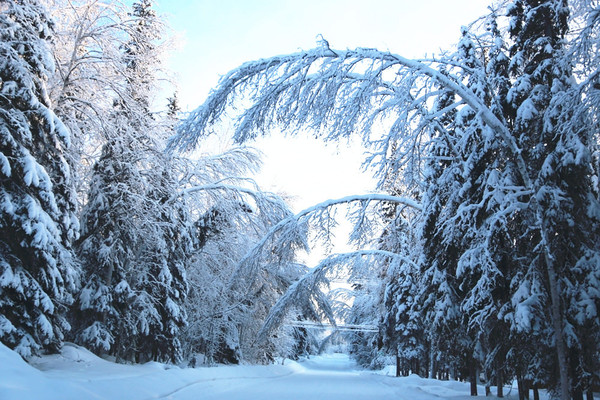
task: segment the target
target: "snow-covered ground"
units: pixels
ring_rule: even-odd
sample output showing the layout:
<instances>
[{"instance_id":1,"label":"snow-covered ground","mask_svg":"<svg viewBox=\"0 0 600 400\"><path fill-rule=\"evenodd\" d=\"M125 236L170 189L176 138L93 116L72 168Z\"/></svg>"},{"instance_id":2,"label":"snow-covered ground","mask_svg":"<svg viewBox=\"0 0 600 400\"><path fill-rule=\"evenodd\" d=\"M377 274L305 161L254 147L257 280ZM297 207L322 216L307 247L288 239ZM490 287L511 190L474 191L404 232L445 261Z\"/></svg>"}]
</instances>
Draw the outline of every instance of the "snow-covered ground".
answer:
<instances>
[{"instance_id":1,"label":"snow-covered ground","mask_svg":"<svg viewBox=\"0 0 600 400\"><path fill-rule=\"evenodd\" d=\"M142 365L125 365L112 363L97 357L80 347L68 343L60 355L47 356L33 360L33 366L24 362L17 354L0 344L0 400L78 399L133 399L148 400L152 399L195 400L225 399L229 400L278 399L310 400L397 399L415 400L436 399L447 399L462 400L471 399L468 384L451 381L442 382L413 376L402 378L387 376L384 372L376 373L360 370L346 355L336 354L315 357L299 363L288 360L282 365L258 366L234 366L207 368L182 369L157 363L149 363ZM508 398L517 397L514 391Z\"/></svg>"}]
</instances>

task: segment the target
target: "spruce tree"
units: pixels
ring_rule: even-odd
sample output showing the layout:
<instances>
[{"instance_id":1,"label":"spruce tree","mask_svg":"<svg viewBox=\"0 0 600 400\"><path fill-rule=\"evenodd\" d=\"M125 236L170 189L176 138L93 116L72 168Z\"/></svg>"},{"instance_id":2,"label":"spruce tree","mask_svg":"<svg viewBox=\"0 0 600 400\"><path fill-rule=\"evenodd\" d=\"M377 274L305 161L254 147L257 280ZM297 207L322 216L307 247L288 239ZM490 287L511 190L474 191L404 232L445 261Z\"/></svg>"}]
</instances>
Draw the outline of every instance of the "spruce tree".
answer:
<instances>
[{"instance_id":1,"label":"spruce tree","mask_svg":"<svg viewBox=\"0 0 600 400\"><path fill-rule=\"evenodd\" d=\"M429 344L426 339L419 299L420 286L419 269L416 263L391 261L384 277L385 289L383 299L383 305L385 309L382 320L381 339L383 347L396 356L397 376L408 376L409 372L426 375L428 366L426 354ZM382 235L381 248L397 254L404 254L407 260L416 259L421 248L410 224L415 222L404 220L405 216L400 214L390 223Z\"/></svg>"},{"instance_id":2,"label":"spruce tree","mask_svg":"<svg viewBox=\"0 0 600 400\"><path fill-rule=\"evenodd\" d=\"M142 241L137 245L142 247L140 262L141 269L137 274L135 286L140 292L147 294L140 301L139 311L148 310L157 313L158 318L139 341L139 351L146 355L149 359L176 362L182 358L182 350L180 340L180 330L187 324L187 316L184 307L188 291L186 270L188 259L193 249L193 242L191 236L191 217L185 199L180 199L176 202L172 201L173 194L179 189L174 174L174 160L164 157L156 158L163 164L155 164L153 171L149 172L145 205L145 214L152 216L142 228Z\"/></svg>"},{"instance_id":3,"label":"spruce tree","mask_svg":"<svg viewBox=\"0 0 600 400\"><path fill-rule=\"evenodd\" d=\"M178 161L165 155L162 143L171 132L159 124L151 110L152 93L156 83L154 69L158 66L157 49L154 41L159 37L158 22L149 1L133 4L132 21L129 40L122 46L124 91L114 102L113 110L107 122L110 130L100 158L95 166L87 202L82 214L82 237L79 248L85 268L87 286L79 297L75 319L78 323L77 340L89 346L96 352L112 354L121 359L138 361L155 360L177 362L181 355L178 330L185 325L186 315L183 306L187 293L187 285L184 263L191 246L189 217L185 203L175 196L179 188L174 173Z\"/></svg>"},{"instance_id":4,"label":"spruce tree","mask_svg":"<svg viewBox=\"0 0 600 400\"><path fill-rule=\"evenodd\" d=\"M0 148L0 340L23 356L28 357L44 350L56 350L60 348L65 332L70 328L64 317L65 307L69 305L78 280L78 268L72 257L70 242L78 236L78 224L75 215L76 204L69 168L65 155L70 143L69 132L51 110L46 89L46 82L54 67L48 45L52 32L52 25L46 11L35 1L1 1L0 6Z\"/></svg>"},{"instance_id":5,"label":"spruce tree","mask_svg":"<svg viewBox=\"0 0 600 400\"><path fill-rule=\"evenodd\" d=\"M78 246L78 250L84 268L85 286L78 297L75 309L75 340L95 352L113 354L120 358L131 359L134 339L138 332L133 306L135 298L131 282L136 273L135 269L137 250L141 234L139 219L133 217L143 208L143 196L145 183L135 162L135 157L141 157L141 153L130 150L139 148L132 143L127 135L115 138L104 146L102 156L95 165L87 203L83 209L81 218L82 234Z\"/></svg>"},{"instance_id":6,"label":"spruce tree","mask_svg":"<svg viewBox=\"0 0 600 400\"><path fill-rule=\"evenodd\" d=\"M547 288L544 309L551 317L552 342L556 352L559 375L553 386L560 389L561 398L582 398L582 392L590 387L590 382L583 378L582 371L587 370L584 354L591 350L583 348L584 332L597 322L597 318L586 312L581 290L590 295L587 281L597 268L593 260L598 258L598 199L593 193L590 146L590 121L576 117L574 111L582 101L574 82L571 61L567 54L566 39L569 27L569 8L565 0L531 1L516 0L509 8L510 32L514 44L511 50L512 61L509 69L514 83L507 94L508 112L507 119L511 125L513 134L526 159L532 183L532 220L537 221L531 234L530 261L529 268L543 279L539 286ZM514 299L518 306L525 308L530 298L535 298L534 291L524 295L528 287L522 285ZM544 332L532 331L537 336Z\"/></svg>"}]
</instances>

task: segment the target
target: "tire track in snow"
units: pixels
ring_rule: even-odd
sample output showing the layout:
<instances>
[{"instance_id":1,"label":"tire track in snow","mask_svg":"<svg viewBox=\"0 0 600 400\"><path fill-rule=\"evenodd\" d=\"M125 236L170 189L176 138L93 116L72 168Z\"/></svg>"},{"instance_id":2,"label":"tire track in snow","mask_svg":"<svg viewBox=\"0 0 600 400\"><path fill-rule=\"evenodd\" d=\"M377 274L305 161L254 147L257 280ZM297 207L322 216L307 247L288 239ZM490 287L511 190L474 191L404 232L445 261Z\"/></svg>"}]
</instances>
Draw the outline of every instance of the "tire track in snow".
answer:
<instances>
[{"instance_id":1,"label":"tire track in snow","mask_svg":"<svg viewBox=\"0 0 600 400\"><path fill-rule=\"evenodd\" d=\"M252 376L242 377L238 376L234 377L210 378L201 379L191 382L171 391L168 393L156 396L150 397L149 400L157 400L166 399L178 393L191 387L199 384L211 382L230 381L240 381L255 380L264 379L266 380L283 378L287 377L296 373L295 371L291 371L284 374L273 376Z\"/></svg>"}]
</instances>

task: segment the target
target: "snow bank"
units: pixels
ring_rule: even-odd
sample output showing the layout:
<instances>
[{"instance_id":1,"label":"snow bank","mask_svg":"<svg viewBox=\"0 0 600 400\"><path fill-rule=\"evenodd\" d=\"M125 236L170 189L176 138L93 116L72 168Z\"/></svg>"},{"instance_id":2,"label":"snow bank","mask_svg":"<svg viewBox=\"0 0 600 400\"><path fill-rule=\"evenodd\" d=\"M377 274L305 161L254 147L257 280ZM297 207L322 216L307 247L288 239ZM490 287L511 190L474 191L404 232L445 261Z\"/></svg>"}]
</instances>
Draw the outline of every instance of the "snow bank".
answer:
<instances>
[{"instance_id":1,"label":"snow bank","mask_svg":"<svg viewBox=\"0 0 600 400\"><path fill-rule=\"evenodd\" d=\"M94 398L91 394L82 388L72 385L67 385L61 380L57 380L49 378L43 373L25 362L17 353L9 349L0 342L0 399L6 400L17 399L21 400L48 399L58 399Z\"/></svg>"},{"instance_id":2,"label":"snow bank","mask_svg":"<svg viewBox=\"0 0 600 400\"><path fill-rule=\"evenodd\" d=\"M275 365L266 367L250 366L232 366L213 368L182 369L174 366L153 362L140 365L129 365L113 363L100 358L83 348L72 344L66 344L61 353L32 359L31 365L27 363L16 353L0 343L0 400L46 400L117 399L146 400L150 398L163 398L192 385L200 385L204 382L245 381L255 379L283 376L293 373L293 362L286 360L285 366Z\"/></svg>"}]
</instances>

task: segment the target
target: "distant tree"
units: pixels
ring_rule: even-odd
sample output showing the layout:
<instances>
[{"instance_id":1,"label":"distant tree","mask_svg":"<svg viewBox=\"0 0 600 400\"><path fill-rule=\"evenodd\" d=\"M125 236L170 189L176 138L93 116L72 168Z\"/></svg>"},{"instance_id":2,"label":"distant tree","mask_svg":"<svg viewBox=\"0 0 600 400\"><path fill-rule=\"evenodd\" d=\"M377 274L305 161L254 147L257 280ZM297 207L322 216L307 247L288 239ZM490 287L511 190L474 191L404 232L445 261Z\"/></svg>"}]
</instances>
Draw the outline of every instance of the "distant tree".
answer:
<instances>
[{"instance_id":1,"label":"distant tree","mask_svg":"<svg viewBox=\"0 0 600 400\"><path fill-rule=\"evenodd\" d=\"M55 70L48 44L52 34L52 25L47 11L37 2L1 1L0 6L0 120L0 195L2 202L0 209L0 340L24 357L39 354L41 350L56 351L61 347L64 336L69 327L64 315L78 286L79 268L72 255L71 242L78 237L79 227L76 216L76 204L70 167L65 157L70 141L69 131L51 110L47 89L47 79Z\"/></svg>"},{"instance_id":2,"label":"distant tree","mask_svg":"<svg viewBox=\"0 0 600 400\"><path fill-rule=\"evenodd\" d=\"M353 283L352 287L354 294L352 304L344 321L351 326L377 326L383 313L381 297L382 297L382 282L380 278L376 276L370 279L366 273L361 281ZM349 344L348 349L351 356L362 366L366 368L377 369L381 369L384 365L384 361L377 355L380 353L378 343L378 332L363 331L358 328L356 330L352 330L346 334Z\"/></svg>"},{"instance_id":3,"label":"distant tree","mask_svg":"<svg viewBox=\"0 0 600 400\"><path fill-rule=\"evenodd\" d=\"M429 347L427 339L419 295L422 291L421 282L419 274L419 265L407 260L418 259L418 253L422 251L414 228L416 224L407 217L415 212L402 212L396 207L391 207L389 216L390 221L383 234L380 243L381 248L394 253L405 255L406 260L398 262L393 260L388 260L388 267L382 281L385 286L382 302L385 310L381 318L381 345L396 357L397 375L407 376L409 372L426 375L429 367L427 356Z\"/></svg>"}]
</instances>

